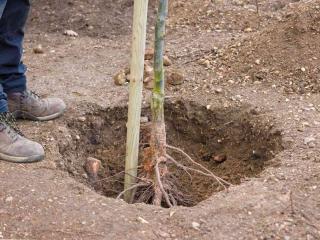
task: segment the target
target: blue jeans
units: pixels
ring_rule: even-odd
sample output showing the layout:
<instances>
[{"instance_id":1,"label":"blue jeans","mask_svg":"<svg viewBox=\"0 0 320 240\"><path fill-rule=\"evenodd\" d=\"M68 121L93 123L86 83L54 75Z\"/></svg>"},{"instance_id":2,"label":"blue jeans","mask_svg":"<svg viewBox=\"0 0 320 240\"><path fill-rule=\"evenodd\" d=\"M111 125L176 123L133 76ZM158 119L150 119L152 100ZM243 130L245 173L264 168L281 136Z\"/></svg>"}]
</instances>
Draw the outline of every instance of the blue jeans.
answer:
<instances>
[{"instance_id":1,"label":"blue jeans","mask_svg":"<svg viewBox=\"0 0 320 240\"><path fill-rule=\"evenodd\" d=\"M25 65L21 61L23 50L24 28L28 15L30 7L29 0L0 0L0 112L4 112L8 111L7 102L7 97L6 93L22 91L26 90L26 77L25 75L26 69Z\"/></svg>"}]
</instances>

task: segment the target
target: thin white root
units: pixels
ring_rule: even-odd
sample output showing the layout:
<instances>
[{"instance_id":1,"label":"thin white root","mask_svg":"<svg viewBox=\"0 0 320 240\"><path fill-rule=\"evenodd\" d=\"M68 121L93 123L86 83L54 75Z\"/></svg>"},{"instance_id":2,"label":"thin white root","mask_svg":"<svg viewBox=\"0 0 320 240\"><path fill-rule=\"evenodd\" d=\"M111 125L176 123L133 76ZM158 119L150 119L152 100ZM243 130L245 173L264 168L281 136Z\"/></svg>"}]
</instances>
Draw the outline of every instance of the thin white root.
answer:
<instances>
[{"instance_id":1,"label":"thin white root","mask_svg":"<svg viewBox=\"0 0 320 240\"><path fill-rule=\"evenodd\" d=\"M188 167L185 166L177 161L172 157L170 155L166 154L166 158L173 163L178 167L179 167L185 171L188 175L190 179L191 180L192 180L192 176L188 171Z\"/></svg>"},{"instance_id":2,"label":"thin white root","mask_svg":"<svg viewBox=\"0 0 320 240\"><path fill-rule=\"evenodd\" d=\"M219 177L214 174L208 169L199 163L198 163L191 158L188 154L183 151L183 150L173 146L167 145L165 146L170 149L180 153L183 155L191 162L195 165L199 167L206 172L203 172L199 170L191 168L186 167L186 169L188 169L199 173L204 175L213 177L213 178L226 189L225 184L231 186L232 184Z\"/></svg>"},{"instance_id":3,"label":"thin white root","mask_svg":"<svg viewBox=\"0 0 320 240\"><path fill-rule=\"evenodd\" d=\"M120 199L122 195L126 193L128 191L135 189L139 187L148 186L148 184L144 184L141 183L137 184L136 184L126 189L119 194L116 199Z\"/></svg>"},{"instance_id":4,"label":"thin white root","mask_svg":"<svg viewBox=\"0 0 320 240\"><path fill-rule=\"evenodd\" d=\"M113 178L122 174L126 174L130 175L132 178L133 177L135 176L129 174L129 173L124 172L126 171L123 171L119 172L111 176L104 178L98 180L93 183L103 182L101 181L107 181L108 183L108 180ZM142 167L142 165L140 165L136 168L138 169ZM138 177L135 177L135 178L139 179L140 180ZM133 168L132 169L128 169L128 170L132 170Z\"/></svg>"},{"instance_id":5,"label":"thin white root","mask_svg":"<svg viewBox=\"0 0 320 240\"><path fill-rule=\"evenodd\" d=\"M169 207L173 207L173 206L170 201L168 194L165 190L162 183L159 169L159 162L157 162L155 168L156 178L161 191Z\"/></svg>"},{"instance_id":6,"label":"thin white root","mask_svg":"<svg viewBox=\"0 0 320 240\"><path fill-rule=\"evenodd\" d=\"M189 174L188 170L191 171L195 172L201 175L207 176L215 179L220 185L224 187L224 189L227 189L223 183L218 179L220 178L214 175L215 174L210 174L197 169L188 167L183 165L179 163L171 157L172 156L167 155L168 160L172 162L178 167L182 168L183 170Z\"/></svg>"}]
</instances>

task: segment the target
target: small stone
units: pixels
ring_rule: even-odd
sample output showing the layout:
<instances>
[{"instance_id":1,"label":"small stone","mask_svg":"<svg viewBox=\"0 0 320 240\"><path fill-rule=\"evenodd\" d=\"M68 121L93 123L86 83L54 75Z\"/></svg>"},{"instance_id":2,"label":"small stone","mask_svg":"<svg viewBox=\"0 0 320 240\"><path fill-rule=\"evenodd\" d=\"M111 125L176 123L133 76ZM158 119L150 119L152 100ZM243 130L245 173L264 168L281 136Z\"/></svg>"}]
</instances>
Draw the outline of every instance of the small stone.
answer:
<instances>
[{"instance_id":1,"label":"small stone","mask_svg":"<svg viewBox=\"0 0 320 240\"><path fill-rule=\"evenodd\" d=\"M236 82L233 80L229 80L228 83L233 84Z\"/></svg>"},{"instance_id":2,"label":"small stone","mask_svg":"<svg viewBox=\"0 0 320 240\"><path fill-rule=\"evenodd\" d=\"M142 223L145 224L149 224L149 222L143 218L142 217L138 217L137 220Z\"/></svg>"},{"instance_id":3,"label":"small stone","mask_svg":"<svg viewBox=\"0 0 320 240\"><path fill-rule=\"evenodd\" d=\"M168 56L164 55L166 56L163 56L163 62L164 66L171 66L172 65L172 61L170 60Z\"/></svg>"},{"instance_id":4,"label":"small stone","mask_svg":"<svg viewBox=\"0 0 320 240\"><path fill-rule=\"evenodd\" d=\"M310 124L309 123L305 121L306 122L302 122L302 125L306 127L310 127Z\"/></svg>"},{"instance_id":5,"label":"small stone","mask_svg":"<svg viewBox=\"0 0 320 240\"><path fill-rule=\"evenodd\" d=\"M86 121L86 117L82 116L77 119L81 122L85 122Z\"/></svg>"},{"instance_id":6,"label":"small stone","mask_svg":"<svg viewBox=\"0 0 320 240\"><path fill-rule=\"evenodd\" d=\"M197 229L195 230L200 230L199 227L200 229L200 224L196 222L192 222L192 228Z\"/></svg>"},{"instance_id":7,"label":"small stone","mask_svg":"<svg viewBox=\"0 0 320 240\"><path fill-rule=\"evenodd\" d=\"M89 179L93 181L97 180L98 176L98 172L101 165L101 161L98 159L92 157L88 157L84 166L84 168L87 174Z\"/></svg>"},{"instance_id":8,"label":"small stone","mask_svg":"<svg viewBox=\"0 0 320 240\"><path fill-rule=\"evenodd\" d=\"M258 59L254 62L258 65L260 65L260 59Z\"/></svg>"},{"instance_id":9,"label":"small stone","mask_svg":"<svg viewBox=\"0 0 320 240\"><path fill-rule=\"evenodd\" d=\"M145 60L152 60L154 56L154 49L153 48L149 48L145 50Z\"/></svg>"},{"instance_id":10,"label":"small stone","mask_svg":"<svg viewBox=\"0 0 320 240\"><path fill-rule=\"evenodd\" d=\"M6 198L5 201L6 202L12 202L13 201L13 197L11 196L10 196Z\"/></svg>"},{"instance_id":11,"label":"small stone","mask_svg":"<svg viewBox=\"0 0 320 240\"><path fill-rule=\"evenodd\" d=\"M223 92L222 88L217 88L213 91L215 91L215 93L222 93Z\"/></svg>"},{"instance_id":12,"label":"small stone","mask_svg":"<svg viewBox=\"0 0 320 240\"><path fill-rule=\"evenodd\" d=\"M43 48L41 44L37 45L33 50L33 52L36 54L43 54L44 52Z\"/></svg>"},{"instance_id":13,"label":"small stone","mask_svg":"<svg viewBox=\"0 0 320 240\"><path fill-rule=\"evenodd\" d=\"M301 66L301 71L304 72L306 71L306 68L302 67Z\"/></svg>"},{"instance_id":14,"label":"small stone","mask_svg":"<svg viewBox=\"0 0 320 240\"><path fill-rule=\"evenodd\" d=\"M258 150L253 150L252 153L252 158L256 160L261 159L263 156L262 152Z\"/></svg>"},{"instance_id":15,"label":"small stone","mask_svg":"<svg viewBox=\"0 0 320 240\"><path fill-rule=\"evenodd\" d=\"M167 74L167 79L166 79L168 84L176 86L176 85L180 85L183 84L184 80L185 80L184 75L182 71L178 69L171 69L166 72Z\"/></svg>"},{"instance_id":16,"label":"small stone","mask_svg":"<svg viewBox=\"0 0 320 240\"><path fill-rule=\"evenodd\" d=\"M154 70L151 66L146 63L145 62L144 69L144 78L149 77L154 75Z\"/></svg>"},{"instance_id":17,"label":"small stone","mask_svg":"<svg viewBox=\"0 0 320 240\"><path fill-rule=\"evenodd\" d=\"M144 83L144 87L147 89L152 90L154 86L154 77L152 76L148 76L150 77L146 77L143 82Z\"/></svg>"},{"instance_id":18,"label":"small stone","mask_svg":"<svg viewBox=\"0 0 320 240\"><path fill-rule=\"evenodd\" d=\"M224 154L219 154L214 156L213 155L212 160L217 163L221 163L227 160L227 156Z\"/></svg>"},{"instance_id":19,"label":"small stone","mask_svg":"<svg viewBox=\"0 0 320 240\"><path fill-rule=\"evenodd\" d=\"M78 37L78 33L72 30L65 30L64 33L64 35L71 37Z\"/></svg>"},{"instance_id":20,"label":"small stone","mask_svg":"<svg viewBox=\"0 0 320 240\"><path fill-rule=\"evenodd\" d=\"M245 28L244 31L244 32L248 32L246 33L251 32L252 32L252 28L248 27L249 28Z\"/></svg>"},{"instance_id":21,"label":"small stone","mask_svg":"<svg viewBox=\"0 0 320 240\"><path fill-rule=\"evenodd\" d=\"M126 76L125 71L121 70L123 71L121 71L114 76L113 78L115 85L120 86L122 86L128 83L127 80Z\"/></svg>"},{"instance_id":22,"label":"small stone","mask_svg":"<svg viewBox=\"0 0 320 240\"><path fill-rule=\"evenodd\" d=\"M204 61L203 64L205 67L210 68L211 64L209 60L208 59Z\"/></svg>"},{"instance_id":23,"label":"small stone","mask_svg":"<svg viewBox=\"0 0 320 240\"><path fill-rule=\"evenodd\" d=\"M313 142L311 142L307 145L311 148L315 148L316 146L317 145Z\"/></svg>"},{"instance_id":24,"label":"small stone","mask_svg":"<svg viewBox=\"0 0 320 240\"><path fill-rule=\"evenodd\" d=\"M171 212L170 210L169 216L172 217L176 212L176 210L172 210Z\"/></svg>"},{"instance_id":25,"label":"small stone","mask_svg":"<svg viewBox=\"0 0 320 240\"><path fill-rule=\"evenodd\" d=\"M309 144L314 142L315 141L317 140L312 136L308 136L310 137L306 137L304 140L304 144L306 145L310 145Z\"/></svg>"},{"instance_id":26,"label":"small stone","mask_svg":"<svg viewBox=\"0 0 320 240\"><path fill-rule=\"evenodd\" d=\"M80 140L80 136L78 135L75 136L76 140Z\"/></svg>"}]
</instances>

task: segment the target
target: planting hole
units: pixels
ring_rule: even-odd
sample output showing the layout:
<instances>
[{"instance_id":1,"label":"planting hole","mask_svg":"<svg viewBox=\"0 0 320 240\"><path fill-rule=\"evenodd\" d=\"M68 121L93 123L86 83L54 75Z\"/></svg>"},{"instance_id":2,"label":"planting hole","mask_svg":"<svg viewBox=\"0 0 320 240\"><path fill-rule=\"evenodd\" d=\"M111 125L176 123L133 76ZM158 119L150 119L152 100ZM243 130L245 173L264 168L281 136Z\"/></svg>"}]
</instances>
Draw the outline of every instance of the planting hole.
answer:
<instances>
[{"instance_id":1,"label":"planting hole","mask_svg":"<svg viewBox=\"0 0 320 240\"><path fill-rule=\"evenodd\" d=\"M268 160L272 159L282 149L281 142L281 132L273 127L273 122L259 115L258 111L247 106L232 108L217 108L208 110L206 107L190 102L177 101L166 103L165 110L167 141L170 145L182 149L196 161L212 171L216 175L234 185L239 184L245 179L258 176L268 164ZM59 148L64 160L59 166L68 172L78 180L94 187L96 191L108 197L117 197L123 188L126 142L126 131L127 109L123 107L115 107L113 108L96 110L81 117L69 121L68 127L71 137L71 141L63 141L59 142ZM178 205L193 206L209 197L214 193L225 189L211 178L194 172L187 173L173 165L168 165L172 180L178 192L184 195ZM98 173L98 177L94 183L90 183L83 167L89 156L100 160L102 164ZM168 149L168 153L177 161L189 167L187 158L178 153ZM141 132L140 151L145 147L148 133L145 127L147 123L143 123ZM136 196L135 203L139 200L139 195L148 194L146 188ZM143 109L144 119L149 118L149 109ZM143 164L140 156L139 167Z\"/></svg>"}]
</instances>

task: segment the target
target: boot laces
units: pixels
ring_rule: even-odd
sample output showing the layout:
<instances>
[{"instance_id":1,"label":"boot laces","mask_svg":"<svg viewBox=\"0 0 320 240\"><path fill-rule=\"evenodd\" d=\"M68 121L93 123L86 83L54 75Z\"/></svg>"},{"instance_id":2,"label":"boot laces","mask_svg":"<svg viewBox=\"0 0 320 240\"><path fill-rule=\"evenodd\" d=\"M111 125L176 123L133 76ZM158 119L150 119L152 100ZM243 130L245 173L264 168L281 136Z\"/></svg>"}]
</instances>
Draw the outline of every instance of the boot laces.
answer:
<instances>
[{"instance_id":1,"label":"boot laces","mask_svg":"<svg viewBox=\"0 0 320 240\"><path fill-rule=\"evenodd\" d=\"M12 114L7 112L8 113L0 113L0 123L2 123L0 127L0 132L5 131L14 139L15 139L19 136L17 135L23 136L25 136L24 135L17 125L16 121L13 115Z\"/></svg>"},{"instance_id":2,"label":"boot laces","mask_svg":"<svg viewBox=\"0 0 320 240\"><path fill-rule=\"evenodd\" d=\"M25 90L21 96L24 98L31 98L36 100L40 99L40 96L36 93L34 91L26 90L26 92Z\"/></svg>"}]
</instances>

